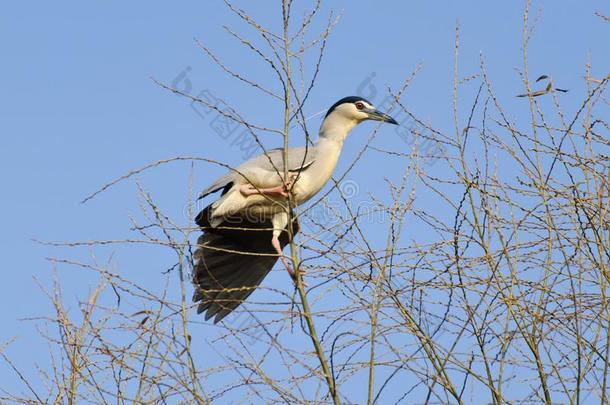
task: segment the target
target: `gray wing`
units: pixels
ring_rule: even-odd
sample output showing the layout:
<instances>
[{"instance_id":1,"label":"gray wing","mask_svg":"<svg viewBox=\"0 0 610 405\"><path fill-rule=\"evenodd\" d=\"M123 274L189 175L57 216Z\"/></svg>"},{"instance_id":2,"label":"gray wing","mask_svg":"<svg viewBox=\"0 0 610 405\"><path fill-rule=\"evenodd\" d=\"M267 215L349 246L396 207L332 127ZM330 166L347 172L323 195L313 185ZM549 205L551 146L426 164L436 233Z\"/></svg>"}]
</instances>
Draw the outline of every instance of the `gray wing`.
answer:
<instances>
[{"instance_id":1,"label":"gray wing","mask_svg":"<svg viewBox=\"0 0 610 405\"><path fill-rule=\"evenodd\" d=\"M283 148L268 150L266 154L259 155L245 162L233 170L219 178L212 184L201 192L199 198L203 198L207 195L226 188L223 193L236 182L243 182L243 176L239 173L250 173L254 171L266 171L283 173L284 169L283 160ZM311 146L307 147L288 148L288 170L294 172L304 170L312 164L315 160L315 147Z\"/></svg>"},{"instance_id":2,"label":"gray wing","mask_svg":"<svg viewBox=\"0 0 610 405\"><path fill-rule=\"evenodd\" d=\"M278 148L267 151L267 153L259 155L247 161L238 167L237 170L243 169L248 170L253 167L264 170L275 172L277 169L280 173L284 171L283 160L283 148ZM288 171L298 171L303 170L310 166L315 161L315 147L312 146L308 147L304 147L288 148Z\"/></svg>"}]
</instances>

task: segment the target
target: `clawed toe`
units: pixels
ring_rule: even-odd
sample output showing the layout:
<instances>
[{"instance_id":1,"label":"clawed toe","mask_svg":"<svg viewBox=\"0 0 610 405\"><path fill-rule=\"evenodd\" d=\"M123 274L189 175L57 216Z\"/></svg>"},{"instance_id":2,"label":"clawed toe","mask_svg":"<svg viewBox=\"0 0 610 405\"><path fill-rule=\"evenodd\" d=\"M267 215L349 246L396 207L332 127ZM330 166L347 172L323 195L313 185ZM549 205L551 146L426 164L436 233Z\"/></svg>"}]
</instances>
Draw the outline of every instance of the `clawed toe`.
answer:
<instances>
[{"instance_id":1,"label":"clawed toe","mask_svg":"<svg viewBox=\"0 0 610 405\"><path fill-rule=\"evenodd\" d=\"M288 180L284 182L284 187L287 189L285 190L290 190L294 184L298 176L298 173L290 173L288 177Z\"/></svg>"},{"instance_id":2,"label":"clawed toe","mask_svg":"<svg viewBox=\"0 0 610 405\"><path fill-rule=\"evenodd\" d=\"M298 281L296 273L292 268L288 268L287 266L287 270L289 274L296 286ZM307 273L303 270L299 270L300 274L301 272L302 282L303 286L308 287L308 284L304 281L303 276Z\"/></svg>"}]
</instances>

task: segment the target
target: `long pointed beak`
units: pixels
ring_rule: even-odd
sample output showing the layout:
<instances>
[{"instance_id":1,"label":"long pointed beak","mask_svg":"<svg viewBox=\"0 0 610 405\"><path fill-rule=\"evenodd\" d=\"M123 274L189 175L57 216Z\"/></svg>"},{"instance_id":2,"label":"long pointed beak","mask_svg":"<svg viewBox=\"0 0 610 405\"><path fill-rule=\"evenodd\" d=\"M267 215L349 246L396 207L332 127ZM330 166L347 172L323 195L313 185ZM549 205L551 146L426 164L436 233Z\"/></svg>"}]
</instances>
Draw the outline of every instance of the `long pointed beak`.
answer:
<instances>
[{"instance_id":1,"label":"long pointed beak","mask_svg":"<svg viewBox=\"0 0 610 405\"><path fill-rule=\"evenodd\" d=\"M385 122L396 125L398 125L398 122L393 118L389 115L378 110L374 110L372 109L367 111L367 113L369 117L369 119L374 120Z\"/></svg>"}]
</instances>

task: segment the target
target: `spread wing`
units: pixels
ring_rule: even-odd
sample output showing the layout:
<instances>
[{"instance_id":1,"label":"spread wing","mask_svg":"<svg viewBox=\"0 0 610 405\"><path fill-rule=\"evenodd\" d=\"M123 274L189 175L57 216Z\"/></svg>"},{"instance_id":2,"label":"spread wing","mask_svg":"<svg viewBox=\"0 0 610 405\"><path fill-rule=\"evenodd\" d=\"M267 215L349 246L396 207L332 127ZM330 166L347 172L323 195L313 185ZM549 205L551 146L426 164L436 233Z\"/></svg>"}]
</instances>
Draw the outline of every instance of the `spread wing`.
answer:
<instances>
[{"instance_id":1,"label":"spread wing","mask_svg":"<svg viewBox=\"0 0 610 405\"><path fill-rule=\"evenodd\" d=\"M199 303L197 313L206 312L205 319L214 318L214 323L218 322L235 309L253 292L272 269L278 258L270 242L272 237L273 227L271 220L253 220L247 217L231 217L215 228L210 225L210 205L196 217L196 222L202 229L203 233L198 240L192 277L195 288L193 301ZM289 242L288 225L280 235L279 239L282 250ZM293 217L292 234L298 233L299 227L297 219Z\"/></svg>"}]
</instances>

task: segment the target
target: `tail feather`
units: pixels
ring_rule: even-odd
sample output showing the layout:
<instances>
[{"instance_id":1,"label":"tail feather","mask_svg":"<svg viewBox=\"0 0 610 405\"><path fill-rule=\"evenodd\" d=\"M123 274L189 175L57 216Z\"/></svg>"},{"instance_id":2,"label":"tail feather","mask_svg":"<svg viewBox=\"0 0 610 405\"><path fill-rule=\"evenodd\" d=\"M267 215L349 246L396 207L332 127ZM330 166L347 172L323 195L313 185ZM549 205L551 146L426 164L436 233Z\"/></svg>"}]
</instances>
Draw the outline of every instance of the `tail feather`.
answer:
<instances>
[{"instance_id":1,"label":"tail feather","mask_svg":"<svg viewBox=\"0 0 610 405\"><path fill-rule=\"evenodd\" d=\"M226 237L209 233L201 236L198 241L201 258L195 265L194 280L197 285L193 299L200 302L197 313L206 312L205 319L207 320L216 315L215 323L219 321L244 301L256 288L272 268L278 257L268 256L256 256L217 250L219 248L234 251L243 251L243 248Z\"/></svg>"},{"instance_id":2,"label":"tail feather","mask_svg":"<svg viewBox=\"0 0 610 405\"><path fill-rule=\"evenodd\" d=\"M269 220L259 220L255 221L245 218L229 218L215 228L210 225L210 206L197 215L196 222L205 231L198 239L198 247L194 256L193 282L195 286L193 301L199 302L197 313L205 312L205 320L214 317L214 323L218 322L239 306L258 286L273 267L278 259L271 244L273 226ZM282 232L280 238L281 248L289 243L288 232ZM298 225L295 219L293 227L293 234L298 231Z\"/></svg>"}]
</instances>

